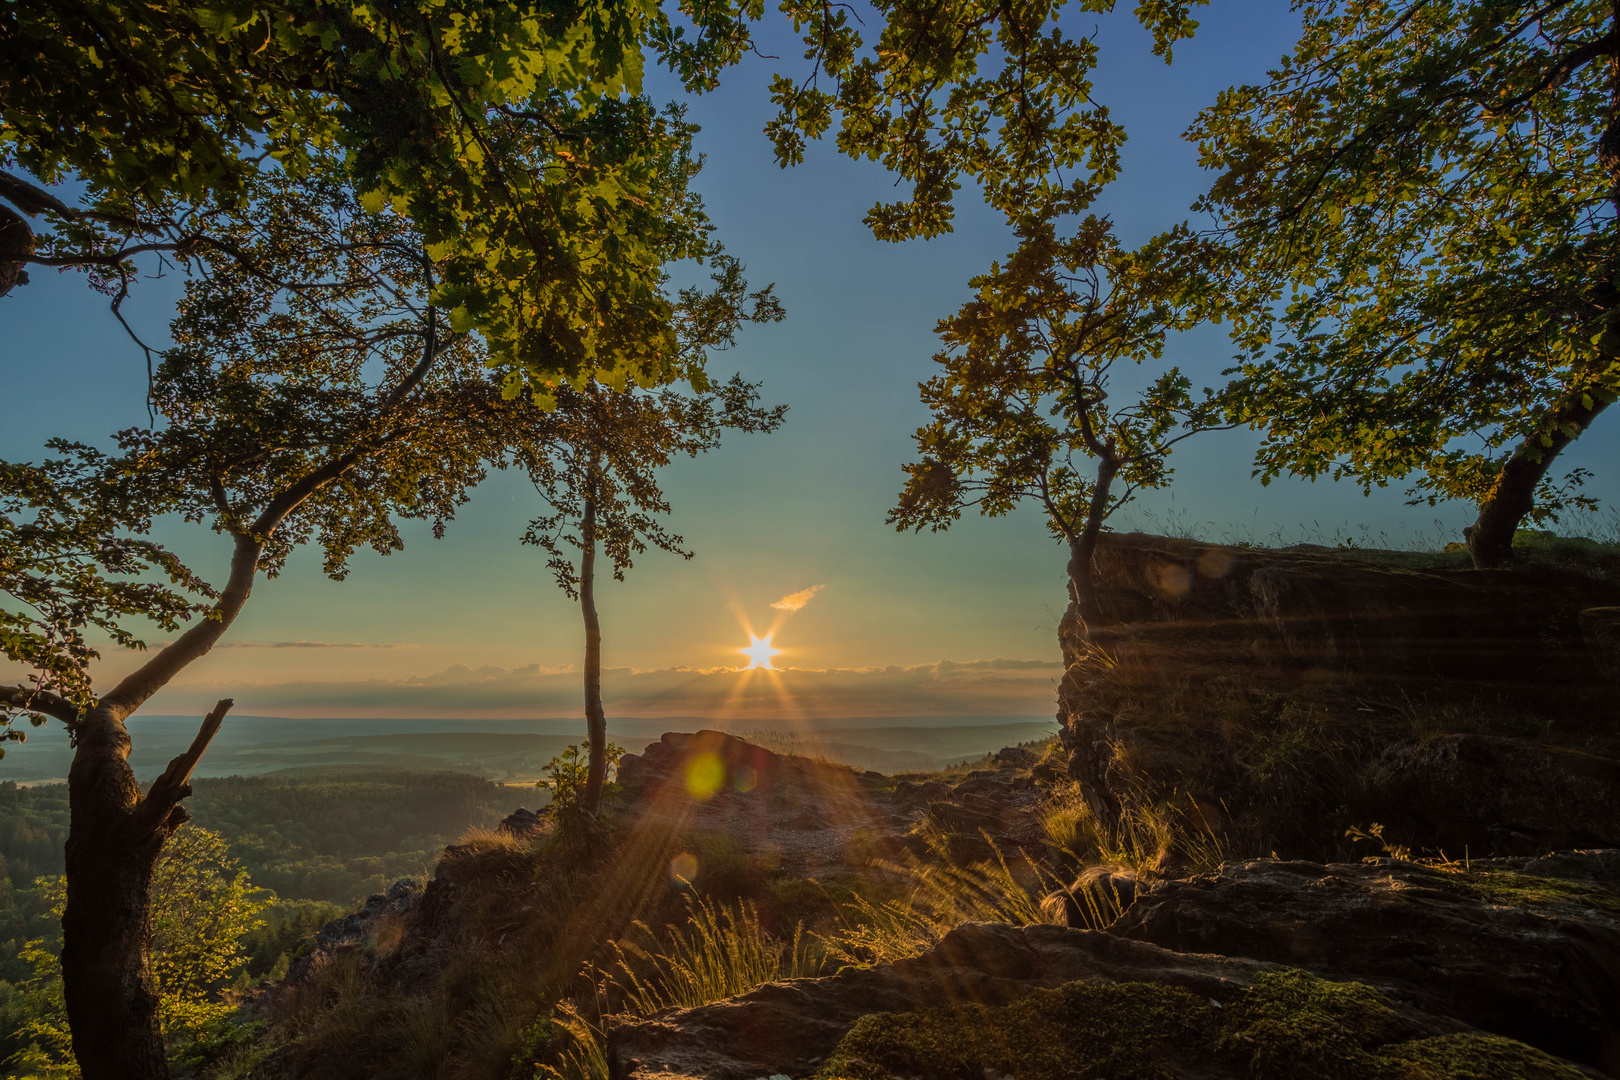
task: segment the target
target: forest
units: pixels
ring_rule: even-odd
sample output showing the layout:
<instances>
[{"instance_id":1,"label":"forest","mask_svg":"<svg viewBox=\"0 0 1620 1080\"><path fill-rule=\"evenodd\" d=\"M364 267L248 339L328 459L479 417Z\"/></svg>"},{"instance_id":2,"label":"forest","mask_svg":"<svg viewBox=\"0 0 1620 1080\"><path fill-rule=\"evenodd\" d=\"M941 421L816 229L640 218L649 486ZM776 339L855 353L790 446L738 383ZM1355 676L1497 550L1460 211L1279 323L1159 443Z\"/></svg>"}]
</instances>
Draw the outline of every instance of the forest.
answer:
<instances>
[{"instance_id":1,"label":"forest","mask_svg":"<svg viewBox=\"0 0 1620 1080\"><path fill-rule=\"evenodd\" d=\"M0 746L52 739L71 752L64 786L0 786L6 910L3 1066L11 1076L121 1080L269 1078L994 1077L1574 1077L1620 1075L1620 543L1590 448L1620 392L1620 7L1595 0L1277 0L1288 52L1202 91L1172 138L1197 165L1196 195L1163 199L1127 144L1157 113L1108 96L1116 63L1171 81L1241 7L1221 0L779 0L12 1L0 9L0 318L24 327L35 297L71 282L72 319L109 318L143 389L104 414L87 379L51 395L24 392L44 358L0 355L10 406L48 434L0 462ZM929 313L933 351L872 537L804 562L803 575L903 533L924 580L939 544L984 544L979 518L1038 522L1054 585L1042 661L997 655L920 666L873 655L846 669L961 698L1046 670L1058 733L938 769L891 775L692 723L633 753L609 740L609 703L640 669L738 678L727 705L774 686L783 715L810 717L823 699L792 700L778 631L824 587L795 585L758 627L713 576L615 623L611 604L665 566L700 565L676 506L745 498L736 465L796 418L754 366L794 333L799 293L749 273L724 180L738 162L693 116L747 76L752 139L788 186L828 161L884 182L852 225L864 246L961 254L966 233L995 236L994 258L929 256L955 277L951 306ZM566 667L580 730L526 798L472 775L336 772L203 779L199 765L273 663L304 693L303 649L372 649L375 642L315 641L331 613L285 600L306 567L343 586L343 618L408 623L366 576L476 521L496 484L525 498L510 541L567 606L569 654L525 660L536 676ZM1453 516L1424 550L1254 542L1126 523L1239 436L1253 492L1314 482L1343 501L1382 494ZM800 498L820 514L863 479L836 461L850 430L872 423L853 367L831 354L815 362L848 426L823 433L825 488L753 489L761 521ZM213 705L159 773L137 776L141 711L202 686ZM717 668L661 651L693 643L701 589L739 615L748 666ZM518 588L493 576L455 593L420 571L417 626L469 618ZM989 598L1024 555L986 555L977 607L915 607L938 633L1004 619ZM429 694L439 677L400 655L387 687ZM616 642L651 628L646 662L615 667ZM498 674L456 661L465 688Z\"/></svg>"}]
</instances>

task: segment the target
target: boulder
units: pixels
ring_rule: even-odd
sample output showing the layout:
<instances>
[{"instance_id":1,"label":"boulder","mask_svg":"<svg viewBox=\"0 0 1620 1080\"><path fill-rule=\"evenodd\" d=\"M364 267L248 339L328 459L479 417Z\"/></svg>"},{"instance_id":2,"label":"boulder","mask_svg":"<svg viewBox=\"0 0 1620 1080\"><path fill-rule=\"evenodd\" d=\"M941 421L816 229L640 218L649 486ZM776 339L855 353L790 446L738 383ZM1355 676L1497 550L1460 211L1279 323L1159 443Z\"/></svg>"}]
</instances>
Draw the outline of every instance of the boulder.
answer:
<instances>
[{"instance_id":1,"label":"boulder","mask_svg":"<svg viewBox=\"0 0 1620 1080\"><path fill-rule=\"evenodd\" d=\"M497 831L504 832L520 838L527 838L541 831L545 825L545 816L549 814L550 807L543 808L538 813L520 806L497 825Z\"/></svg>"},{"instance_id":2,"label":"boulder","mask_svg":"<svg viewBox=\"0 0 1620 1080\"><path fill-rule=\"evenodd\" d=\"M1521 739L1470 734L1455 734L1399 741L1387 747L1366 771L1369 815L1386 826L1393 838L1441 850L1456 858L1466 851L1528 854L1556 848L1620 845L1620 761L1575 749Z\"/></svg>"},{"instance_id":3,"label":"boulder","mask_svg":"<svg viewBox=\"0 0 1620 1080\"><path fill-rule=\"evenodd\" d=\"M1216 953L1302 967L1334 979L1368 981L1427 1013L1451 1018L1620 1075L1620 894L1597 881L1563 876L1572 872L1604 877L1615 872L1616 852L1572 853L1530 864L1546 876L1531 876L1496 860L1457 872L1385 859L1358 865L1260 861L1227 864L1218 873L1161 884L1140 896L1107 933L1188 953Z\"/></svg>"},{"instance_id":4,"label":"boulder","mask_svg":"<svg viewBox=\"0 0 1620 1080\"><path fill-rule=\"evenodd\" d=\"M297 960L289 970L285 985L291 986L300 982L312 971L340 951L367 947L371 943L379 927L386 922L397 923L418 908L423 895L423 884L414 878L404 878L393 883L385 892L371 895L361 909L328 922L316 933L312 949Z\"/></svg>"}]
</instances>

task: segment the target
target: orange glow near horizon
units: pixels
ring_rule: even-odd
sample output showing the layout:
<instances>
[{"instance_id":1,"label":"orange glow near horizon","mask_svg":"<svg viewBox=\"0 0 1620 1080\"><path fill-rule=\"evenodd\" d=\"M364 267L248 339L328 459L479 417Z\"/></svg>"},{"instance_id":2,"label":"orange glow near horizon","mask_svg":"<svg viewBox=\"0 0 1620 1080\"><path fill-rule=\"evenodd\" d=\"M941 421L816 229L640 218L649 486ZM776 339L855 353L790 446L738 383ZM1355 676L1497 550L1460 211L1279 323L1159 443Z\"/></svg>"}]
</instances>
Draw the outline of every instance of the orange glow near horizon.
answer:
<instances>
[{"instance_id":1,"label":"orange glow near horizon","mask_svg":"<svg viewBox=\"0 0 1620 1080\"><path fill-rule=\"evenodd\" d=\"M782 650L773 647L771 643L773 634L769 633L762 638L750 633L751 646L737 650L742 654L751 658L747 670L760 669L775 670L771 658L781 654Z\"/></svg>"}]
</instances>

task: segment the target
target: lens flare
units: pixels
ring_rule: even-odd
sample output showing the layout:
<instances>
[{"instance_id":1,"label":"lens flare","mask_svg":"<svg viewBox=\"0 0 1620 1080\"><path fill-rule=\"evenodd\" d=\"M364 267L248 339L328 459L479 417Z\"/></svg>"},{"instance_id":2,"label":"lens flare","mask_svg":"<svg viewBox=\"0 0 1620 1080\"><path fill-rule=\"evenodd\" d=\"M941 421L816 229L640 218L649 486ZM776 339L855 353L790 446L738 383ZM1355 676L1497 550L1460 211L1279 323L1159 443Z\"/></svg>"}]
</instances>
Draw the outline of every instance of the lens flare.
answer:
<instances>
[{"instance_id":1,"label":"lens flare","mask_svg":"<svg viewBox=\"0 0 1620 1080\"><path fill-rule=\"evenodd\" d=\"M705 800L713 797L725 781L726 768L719 756L713 753L700 753L694 757L688 766L685 779L685 785L689 794L695 798Z\"/></svg>"}]
</instances>

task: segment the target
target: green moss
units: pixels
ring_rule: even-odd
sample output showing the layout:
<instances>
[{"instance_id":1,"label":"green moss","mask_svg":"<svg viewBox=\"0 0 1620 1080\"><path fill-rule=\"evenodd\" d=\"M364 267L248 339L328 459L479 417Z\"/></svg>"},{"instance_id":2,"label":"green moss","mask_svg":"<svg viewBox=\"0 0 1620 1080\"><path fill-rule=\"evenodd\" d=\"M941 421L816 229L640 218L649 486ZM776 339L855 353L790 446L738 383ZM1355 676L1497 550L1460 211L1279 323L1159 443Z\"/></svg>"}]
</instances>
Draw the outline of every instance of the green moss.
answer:
<instances>
[{"instance_id":1,"label":"green moss","mask_svg":"<svg viewBox=\"0 0 1620 1080\"><path fill-rule=\"evenodd\" d=\"M980 1076L986 1066L1025 1080L1057 1080L1064 1077L1105 1076L1119 1080L1168 1080L1176 1075L1173 1050L1179 1045L1208 1045L1213 1008L1184 990L1145 983L1111 984L1085 980L1034 993L1006 1007L956 1006L908 1014L874 1014L857 1021L819 1076L885 1080L890 1077L937 1077Z\"/></svg>"},{"instance_id":2,"label":"green moss","mask_svg":"<svg viewBox=\"0 0 1620 1080\"><path fill-rule=\"evenodd\" d=\"M1007 1006L958 1005L902 1014L873 1014L858 1021L817 1076L822 1080L951 1080L980 1077L987 1068L1024 1080L1157 1080L1210 1071L1211 1063L1252 1080L1330 1080L1350 1076L1374 1080L1576 1080L1581 1074L1542 1052L1511 1040L1476 1033L1424 1039L1376 990L1362 984L1331 982L1299 970L1258 975L1252 989L1222 1006L1178 988L1148 983L1115 983L1087 980L1033 993Z\"/></svg>"},{"instance_id":3,"label":"green moss","mask_svg":"<svg viewBox=\"0 0 1620 1080\"><path fill-rule=\"evenodd\" d=\"M1379 1056L1391 1064L1391 1075L1406 1080L1573 1080L1582 1073L1520 1042L1499 1036L1454 1034L1409 1042L1383 1051Z\"/></svg>"},{"instance_id":4,"label":"green moss","mask_svg":"<svg viewBox=\"0 0 1620 1080\"><path fill-rule=\"evenodd\" d=\"M1230 1009L1223 1025L1218 1048L1247 1065L1249 1074L1258 1077L1327 1077L1368 1075L1368 1051L1414 1033L1378 992L1363 984L1330 982L1299 970L1258 975L1253 991Z\"/></svg>"},{"instance_id":5,"label":"green moss","mask_svg":"<svg viewBox=\"0 0 1620 1080\"><path fill-rule=\"evenodd\" d=\"M1620 894L1598 884L1523 874L1504 870L1489 869L1444 873L1437 882L1443 888L1489 903L1533 906L1568 905L1600 909L1620 914Z\"/></svg>"}]
</instances>

